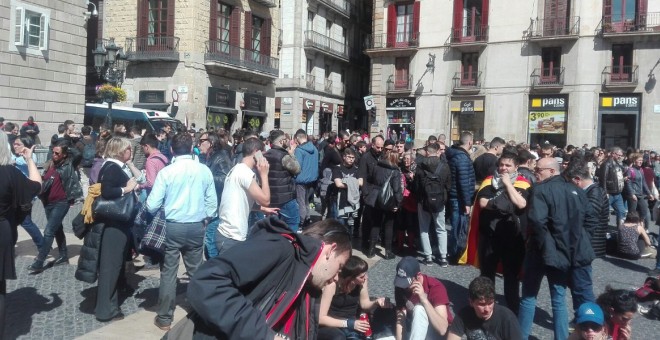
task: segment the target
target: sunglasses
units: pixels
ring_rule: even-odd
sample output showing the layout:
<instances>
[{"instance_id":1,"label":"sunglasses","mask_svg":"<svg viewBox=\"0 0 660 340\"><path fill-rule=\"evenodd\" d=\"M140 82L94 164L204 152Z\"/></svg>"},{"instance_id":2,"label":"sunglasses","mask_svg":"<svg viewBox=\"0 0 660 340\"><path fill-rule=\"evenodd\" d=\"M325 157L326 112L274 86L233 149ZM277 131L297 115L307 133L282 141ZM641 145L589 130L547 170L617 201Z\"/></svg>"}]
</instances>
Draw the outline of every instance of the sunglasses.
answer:
<instances>
[{"instance_id":1,"label":"sunglasses","mask_svg":"<svg viewBox=\"0 0 660 340\"><path fill-rule=\"evenodd\" d=\"M53 155L58 155L58 156L63 154L60 152L53 151Z\"/></svg>"},{"instance_id":2,"label":"sunglasses","mask_svg":"<svg viewBox=\"0 0 660 340\"><path fill-rule=\"evenodd\" d=\"M600 332L603 328L603 326L596 323L591 322L587 322L579 325L580 330L584 331L588 331L590 330L596 332Z\"/></svg>"}]
</instances>

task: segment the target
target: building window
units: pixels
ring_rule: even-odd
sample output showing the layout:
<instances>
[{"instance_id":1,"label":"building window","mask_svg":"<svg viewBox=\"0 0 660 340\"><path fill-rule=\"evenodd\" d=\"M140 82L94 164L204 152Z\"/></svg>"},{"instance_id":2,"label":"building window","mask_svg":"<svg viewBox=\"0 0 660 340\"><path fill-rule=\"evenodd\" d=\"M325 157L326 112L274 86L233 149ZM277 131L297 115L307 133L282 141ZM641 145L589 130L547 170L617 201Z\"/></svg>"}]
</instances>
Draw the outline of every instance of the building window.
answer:
<instances>
[{"instance_id":1,"label":"building window","mask_svg":"<svg viewBox=\"0 0 660 340\"><path fill-rule=\"evenodd\" d=\"M253 61L258 62L260 61L261 52L262 36L262 30L264 19L254 16L253 15L252 20L251 46L250 48L253 52Z\"/></svg>"},{"instance_id":2,"label":"building window","mask_svg":"<svg viewBox=\"0 0 660 340\"><path fill-rule=\"evenodd\" d=\"M632 80L633 67L632 63L633 55L633 44L616 44L612 46L612 64L611 81L618 81L627 82Z\"/></svg>"},{"instance_id":3,"label":"building window","mask_svg":"<svg viewBox=\"0 0 660 340\"><path fill-rule=\"evenodd\" d=\"M603 0L603 9L604 23L608 26L607 30L611 32L622 32L635 30L646 27L648 1L643 0Z\"/></svg>"},{"instance_id":4,"label":"building window","mask_svg":"<svg viewBox=\"0 0 660 340\"><path fill-rule=\"evenodd\" d=\"M310 11L308 11L307 29L307 30L312 31L313 31L314 27L313 24L315 15L314 12Z\"/></svg>"},{"instance_id":5,"label":"building window","mask_svg":"<svg viewBox=\"0 0 660 340\"><path fill-rule=\"evenodd\" d=\"M396 20L397 24L396 33L396 42L398 43L405 42L409 41L411 36L413 24L413 4L405 4L403 5L397 5L396 8L397 16Z\"/></svg>"},{"instance_id":6,"label":"building window","mask_svg":"<svg viewBox=\"0 0 660 340\"><path fill-rule=\"evenodd\" d=\"M402 47L417 46L418 35L419 31L419 23L420 1L412 3L398 3L389 5L388 10L388 28L387 43L388 47Z\"/></svg>"},{"instance_id":7,"label":"building window","mask_svg":"<svg viewBox=\"0 0 660 340\"><path fill-rule=\"evenodd\" d=\"M549 36L564 35L569 33L571 28L570 13L570 0L545 0L544 11L543 32L544 36Z\"/></svg>"},{"instance_id":8,"label":"building window","mask_svg":"<svg viewBox=\"0 0 660 340\"><path fill-rule=\"evenodd\" d=\"M454 27L453 38L461 42L482 41L486 39L487 35L489 0L454 0Z\"/></svg>"},{"instance_id":9,"label":"building window","mask_svg":"<svg viewBox=\"0 0 660 340\"><path fill-rule=\"evenodd\" d=\"M15 7L14 26L14 45L24 47L42 50L48 50L49 15L46 13L42 13L33 10L29 10L21 6Z\"/></svg>"},{"instance_id":10,"label":"building window","mask_svg":"<svg viewBox=\"0 0 660 340\"><path fill-rule=\"evenodd\" d=\"M327 20L326 23L326 35L327 37L331 37L332 31L332 27L333 23L331 21Z\"/></svg>"},{"instance_id":11,"label":"building window","mask_svg":"<svg viewBox=\"0 0 660 340\"><path fill-rule=\"evenodd\" d=\"M395 63L395 70L394 89L406 89L410 88L409 69L409 64L410 62L408 57L399 57L401 58L396 58Z\"/></svg>"},{"instance_id":12,"label":"building window","mask_svg":"<svg viewBox=\"0 0 660 340\"><path fill-rule=\"evenodd\" d=\"M219 51L225 53L229 53L230 37L231 17L232 7L228 5L218 2L217 5L218 9L217 28L217 34L220 45Z\"/></svg>"},{"instance_id":13,"label":"building window","mask_svg":"<svg viewBox=\"0 0 660 340\"><path fill-rule=\"evenodd\" d=\"M313 71L313 64L312 59L309 59L308 57L306 67L308 75L309 73L310 75Z\"/></svg>"},{"instance_id":14,"label":"building window","mask_svg":"<svg viewBox=\"0 0 660 340\"><path fill-rule=\"evenodd\" d=\"M175 11L174 4L174 0L141 0L140 5L139 12L138 36L147 39L139 40L137 50L152 49L172 49L174 43L172 38L174 34L174 15Z\"/></svg>"},{"instance_id":15,"label":"building window","mask_svg":"<svg viewBox=\"0 0 660 340\"><path fill-rule=\"evenodd\" d=\"M330 65L329 64L325 64L325 69L324 67L325 73L325 75L326 79L330 79L331 73Z\"/></svg>"},{"instance_id":16,"label":"building window","mask_svg":"<svg viewBox=\"0 0 660 340\"><path fill-rule=\"evenodd\" d=\"M466 86L476 86L478 79L478 65L479 53L463 53L461 63L461 85Z\"/></svg>"}]
</instances>

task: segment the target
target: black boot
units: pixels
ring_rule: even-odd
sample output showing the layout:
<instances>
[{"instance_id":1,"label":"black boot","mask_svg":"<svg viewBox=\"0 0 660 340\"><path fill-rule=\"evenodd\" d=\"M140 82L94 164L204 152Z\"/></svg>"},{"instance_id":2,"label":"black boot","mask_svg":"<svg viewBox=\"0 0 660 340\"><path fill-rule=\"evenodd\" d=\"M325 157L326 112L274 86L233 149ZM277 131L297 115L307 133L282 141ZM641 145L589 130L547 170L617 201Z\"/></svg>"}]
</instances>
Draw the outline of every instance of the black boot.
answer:
<instances>
[{"instance_id":1,"label":"black boot","mask_svg":"<svg viewBox=\"0 0 660 340\"><path fill-rule=\"evenodd\" d=\"M371 242L369 245L366 256L368 257L366 258L373 258L375 255L376 250L375 247L375 242Z\"/></svg>"}]
</instances>

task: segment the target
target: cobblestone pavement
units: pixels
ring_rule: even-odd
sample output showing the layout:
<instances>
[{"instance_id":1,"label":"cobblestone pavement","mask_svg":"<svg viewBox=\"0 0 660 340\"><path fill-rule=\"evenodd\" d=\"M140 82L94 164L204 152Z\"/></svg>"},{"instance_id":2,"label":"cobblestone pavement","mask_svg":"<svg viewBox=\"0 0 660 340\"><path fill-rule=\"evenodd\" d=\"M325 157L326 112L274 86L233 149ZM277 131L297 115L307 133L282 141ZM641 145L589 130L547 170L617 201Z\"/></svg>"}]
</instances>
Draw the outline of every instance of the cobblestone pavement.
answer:
<instances>
[{"instance_id":1,"label":"cobblestone pavement","mask_svg":"<svg viewBox=\"0 0 660 340\"><path fill-rule=\"evenodd\" d=\"M96 320L93 313L95 302L96 285L77 281L74 277L76 263L54 267L38 275L31 274L26 270L34 255L21 251L16 260L19 279L8 281L8 314L6 332L3 339L72 339L107 325ZM616 288L636 288L644 281L647 271L654 265L654 260L647 259L631 261L608 257L596 260L593 265L595 294L601 293L607 283ZM127 315L146 310L153 312L157 303L158 285L158 274L146 274L140 271L129 270L127 278L132 289L123 291L120 298L122 312ZM467 304L467 284L478 275L478 270L464 266L452 266L444 268L434 265L429 267L422 265L422 272L440 278L445 285L456 311ZM373 261L381 257L377 256L370 262L370 296L388 296L393 300L393 280L398 259ZM552 339L551 307L547 285L544 281L539 296L533 333L538 339ZM650 320L638 315L633 322L633 334L635 339L654 339L660 332L660 322ZM79 204L71 209L64 223L68 241L76 238L71 234L70 219L81 210ZM36 203L33 214L34 221L43 229L44 224L43 207ZM498 300L503 303L502 282L498 277L497 282ZM19 240L19 249L33 246L30 239ZM79 253L79 245L69 245L70 255ZM143 327L151 329L151 314ZM186 284L179 284L178 293L184 293ZM148 337L135 334L134 338L144 339ZM571 306L569 297L566 305Z\"/></svg>"}]
</instances>

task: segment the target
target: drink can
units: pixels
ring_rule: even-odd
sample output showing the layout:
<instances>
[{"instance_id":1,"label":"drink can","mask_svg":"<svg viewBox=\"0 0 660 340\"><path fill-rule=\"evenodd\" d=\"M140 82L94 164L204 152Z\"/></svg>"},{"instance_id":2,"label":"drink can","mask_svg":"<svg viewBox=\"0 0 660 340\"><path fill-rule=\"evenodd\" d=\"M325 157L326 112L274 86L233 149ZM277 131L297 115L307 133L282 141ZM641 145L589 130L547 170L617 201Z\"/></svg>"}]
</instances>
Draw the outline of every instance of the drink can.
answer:
<instances>
[{"instance_id":1,"label":"drink can","mask_svg":"<svg viewBox=\"0 0 660 340\"><path fill-rule=\"evenodd\" d=\"M364 333L366 339L371 339L372 335L372 331L370 325L369 327ZM368 323L369 323L368 316L366 313L361 313L360 315L360 319L361 321L365 321Z\"/></svg>"}]
</instances>

